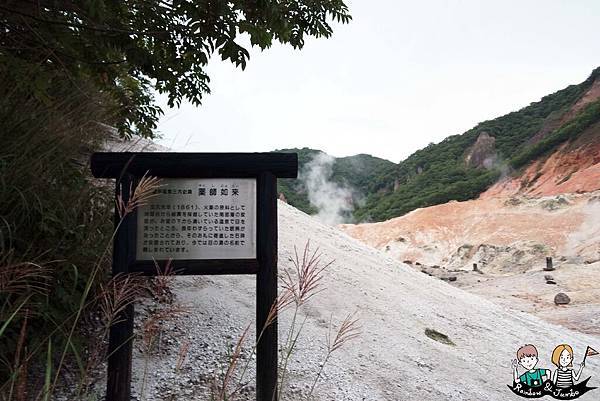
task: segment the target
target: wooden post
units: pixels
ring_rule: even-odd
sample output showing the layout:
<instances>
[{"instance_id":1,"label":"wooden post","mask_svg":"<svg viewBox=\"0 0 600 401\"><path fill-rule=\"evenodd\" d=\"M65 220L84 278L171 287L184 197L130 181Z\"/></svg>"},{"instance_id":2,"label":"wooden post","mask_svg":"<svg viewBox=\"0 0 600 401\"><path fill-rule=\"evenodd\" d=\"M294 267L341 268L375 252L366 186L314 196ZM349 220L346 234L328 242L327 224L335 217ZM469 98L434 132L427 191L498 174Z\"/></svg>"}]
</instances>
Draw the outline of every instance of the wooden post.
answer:
<instances>
[{"instance_id":1,"label":"wooden post","mask_svg":"<svg viewBox=\"0 0 600 401\"><path fill-rule=\"evenodd\" d=\"M130 401L131 389L132 346L134 327L134 306L130 303L117 318L118 323L112 325L109 331L107 389L106 401ZM118 274L128 274L128 267L132 254L135 233L132 229L133 214L128 215L118 227L120 219L119 212L116 208L115 213L115 226L117 230L114 240L112 273L113 277ZM132 180L131 176L125 175L122 180L117 180L116 196L121 196L124 202L128 201L130 195L129 191Z\"/></svg>"},{"instance_id":2,"label":"wooden post","mask_svg":"<svg viewBox=\"0 0 600 401\"><path fill-rule=\"evenodd\" d=\"M277 275L278 247L276 176L269 172L262 172L258 178L258 204L263 207L258 209L257 224L258 230L257 243L257 258L259 262L256 285L257 297L256 311L257 319L256 331L258 336L263 333L257 345L256 401L277 401L278 361L278 325L276 319L263 331L270 310L277 298Z\"/></svg>"},{"instance_id":3,"label":"wooden post","mask_svg":"<svg viewBox=\"0 0 600 401\"><path fill-rule=\"evenodd\" d=\"M555 270L553 266L553 262L552 257L546 257L546 267L543 269L546 271L551 271Z\"/></svg>"}]
</instances>

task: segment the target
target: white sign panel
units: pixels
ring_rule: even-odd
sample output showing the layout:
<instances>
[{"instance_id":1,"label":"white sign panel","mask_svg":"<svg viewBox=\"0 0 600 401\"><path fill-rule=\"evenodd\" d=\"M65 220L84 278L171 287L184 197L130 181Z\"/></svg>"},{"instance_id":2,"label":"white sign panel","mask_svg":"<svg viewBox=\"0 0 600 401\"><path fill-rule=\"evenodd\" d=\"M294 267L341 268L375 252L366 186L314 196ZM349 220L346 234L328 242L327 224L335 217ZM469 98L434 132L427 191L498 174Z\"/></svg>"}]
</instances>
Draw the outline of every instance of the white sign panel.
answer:
<instances>
[{"instance_id":1,"label":"white sign panel","mask_svg":"<svg viewBox=\"0 0 600 401\"><path fill-rule=\"evenodd\" d=\"M229 259L256 259L256 179L239 178L219 178L217 179L161 179L160 186L147 204L139 208L137 214L137 237L136 260Z\"/></svg>"}]
</instances>

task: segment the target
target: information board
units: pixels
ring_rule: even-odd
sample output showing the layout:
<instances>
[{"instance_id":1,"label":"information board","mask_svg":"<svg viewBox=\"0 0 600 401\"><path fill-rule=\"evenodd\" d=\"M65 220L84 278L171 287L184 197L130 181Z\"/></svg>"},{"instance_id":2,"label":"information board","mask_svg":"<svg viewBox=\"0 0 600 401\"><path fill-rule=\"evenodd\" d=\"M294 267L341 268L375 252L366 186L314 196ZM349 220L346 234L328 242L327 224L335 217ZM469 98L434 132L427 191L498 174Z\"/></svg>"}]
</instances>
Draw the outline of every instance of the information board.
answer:
<instances>
[{"instance_id":1,"label":"information board","mask_svg":"<svg viewBox=\"0 0 600 401\"><path fill-rule=\"evenodd\" d=\"M167 259L180 260L203 259L256 259L256 179L246 178L168 179L163 177L160 182L160 186L146 204L137 210L136 260L163 260Z\"/></svg>"}]
</instances>

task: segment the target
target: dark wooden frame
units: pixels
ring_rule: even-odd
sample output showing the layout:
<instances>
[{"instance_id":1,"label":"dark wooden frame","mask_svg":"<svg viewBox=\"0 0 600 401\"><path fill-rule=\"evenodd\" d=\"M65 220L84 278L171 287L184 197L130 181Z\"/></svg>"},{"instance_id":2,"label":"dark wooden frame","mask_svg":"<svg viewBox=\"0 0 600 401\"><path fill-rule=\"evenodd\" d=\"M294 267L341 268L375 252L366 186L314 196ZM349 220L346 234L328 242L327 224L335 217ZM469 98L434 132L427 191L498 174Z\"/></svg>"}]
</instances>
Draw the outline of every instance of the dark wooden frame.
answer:
<instances>
[{"instance_id":1,"label":"dark wooden frame","mask_svg":"<svg viewBox=\"0 0 600 401\"><path fill-rule=\"evenodd\" d=\"M278 350L277 319L263 331L271 308L277 298L277 251L278 241L277 218L277 178L297 178L298 158L296 153L123 153L94 153L91 158L91 169L94 176L100 178L116 178L115 195L126 201L130 198L129 189L144 175L166 178L257 178L256 221L257 226L256 259L186 260L172 260L172 266L176 274L202 275L207 274L256 274L257 301L256 305L257 333L262 333L257 349L256 401L273 401L277 400ZM134 306L130 305L124 310L117 323L111 327L109 338L109 351L106 401L129 401L131 389L131 368ZM137 272L149 276L156 274L154 261L136 261L136 216L134 211L121 222L114 239L113 264L113 274ZM115 227L121 220L115 210Z\"/></svg>"}]
</instances>

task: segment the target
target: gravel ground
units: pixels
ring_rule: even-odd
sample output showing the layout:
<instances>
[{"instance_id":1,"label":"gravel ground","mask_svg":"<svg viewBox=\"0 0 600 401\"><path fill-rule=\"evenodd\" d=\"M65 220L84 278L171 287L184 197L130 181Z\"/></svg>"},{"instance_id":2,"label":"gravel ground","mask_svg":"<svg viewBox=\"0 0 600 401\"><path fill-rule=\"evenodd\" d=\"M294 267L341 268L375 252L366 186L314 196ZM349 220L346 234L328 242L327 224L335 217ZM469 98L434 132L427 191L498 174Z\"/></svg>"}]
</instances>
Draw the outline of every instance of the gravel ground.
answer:
<instances>
[{"instance_id":1,"label":"gravel ground","mask_svg":"<svg viewBox=\"0 0 600 401\"><path fill-rule=\"evenodd\" d=\"M324 276L325 290L310 301L301 314L306 320L297 350L290 362L291 375L284 399L304 400L325 353L325 339L331 315L337 323L349 312L357 311L363 331L360 338L335 354L325 367L323 380L317 387L315 400L391 400L410 399L433 400L501 400L516 399L505 386L511 381L510 362L519 346L525 343L534 343L540 351L540 367L550 367L549 355L556 344L566 342L574 346L576 362L587 345L600 349L599 337L577 333L521 312L508 309L429 277L406 266L285 204L279 202L280 270L289 267L294 245L301 249L309 238L313 247L320 247L325 259L336 259ZM177 278L173 286L177 302L190 308L187 315L166 323L159 351L149 357L142 350L142 341L137 341L134 368L136 399L140 399L145 375L145 400L210 399L210 382L228 361L228 349L234 345L246 326L254 324L255 294L254 276L207 276ZM249 360L248 387L240 399L254 399L254 361L247 345L241 363ZM147 302L138 307L137 333L141 333L142 322L157 306ZM593 376L591 384L598 384L600 361L589 358L584 374ZM427 328L446 334L455 345L446 345L424 335ZM291 319L288 312L280 317L280 338L285 338ZM185 361L176 369L180 351L187 342L189 347ZM594 400L597 395L591 392L580 399Z\"/></svg>"},{"instance_id":2,"label":"gravel ground","mask_svg":"<svg viewBox=\"0 0 600 401\"><path fill-rule=\"evenodd\" d=\"M540 367L551 368L550 355L555 345L566 342L574 346L576 362L580 361L587 344L600 350L600 337L579 333L546 322L534 316L492 302L417 271L354 239L333 227L326 226L285 203L279 202L279 270L289 267L294 245L301 249L309 238L313 248L319 246L326 260L336 260L326 271L323 282L326 289L311 300L301 312L301 319L307 318L296 351L290 362L290 376L283 400L304 400L325 354L325 339L331 316L334 324L356 310L362 327L360 337L333 355L314 394L314 400L420 400L424 401L455 400L519 400L505 386L512 381L510 365L517 349L525 343L535 343L540 353ZM254 324L255 290L254 276L176 277L173 287L175 302L188 308L187 315L165 321L158 349L150 355L144 351L143 339L136 339L133 370L135 400L210 400L210 382L228 361L228 349L234 346L246 326ZM239 400L254 400L254 363L250 346L255 334L251 331L247 345L242 353L241 364L248 362L247 385ZM147 300L137 306L136 333L141 335L145 321L156 313L157 308L164 307ZM600 357L588 358L583 377L593 375L589 385L598 386L600 379ZM449 345L424 335L427 328L449 336L454 345ZM280 339L285 338L291 319L289 312L280 317ZM600 389L585 394L580 400L598 400ZM184 363L177 363L182 353L186 355ZM100 380L97 389L104 388Z\"/></svg>"}]
</instances>

